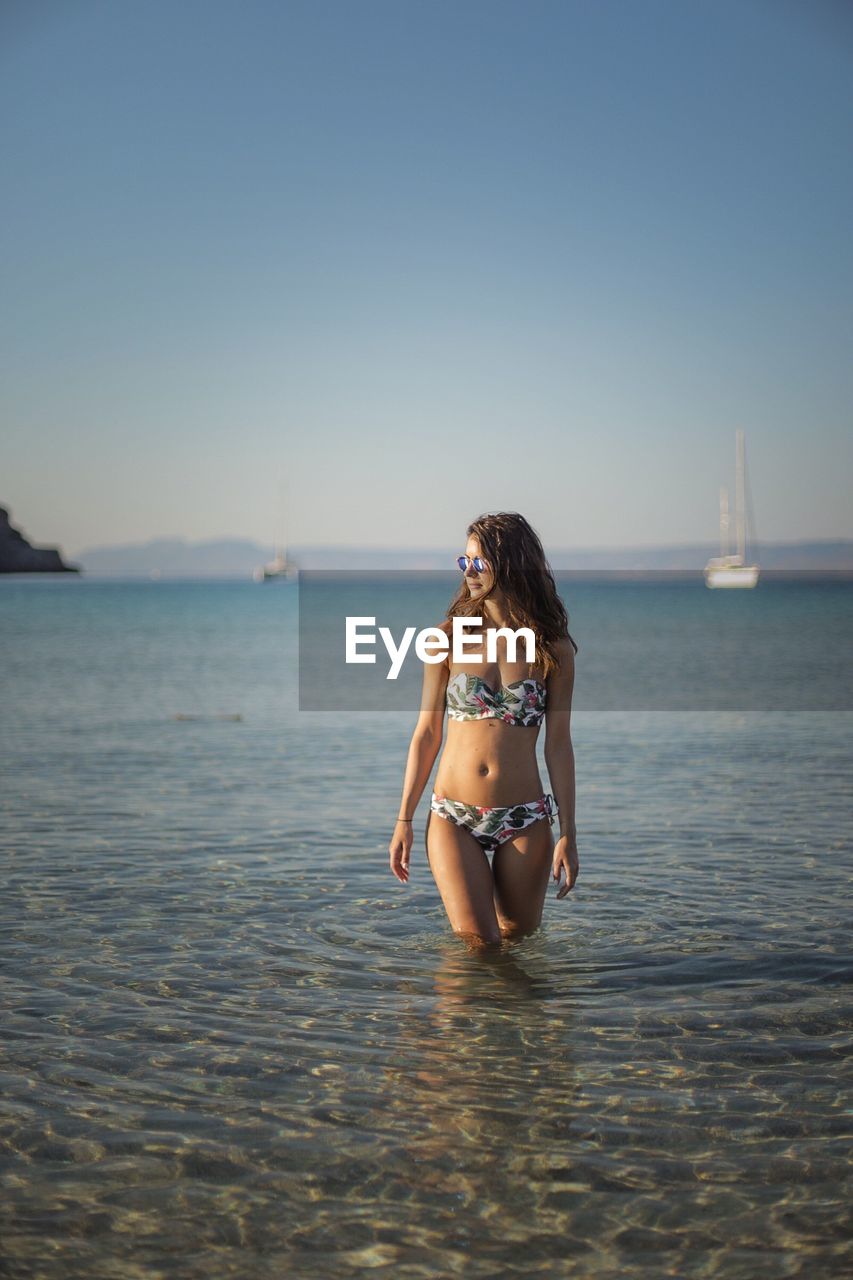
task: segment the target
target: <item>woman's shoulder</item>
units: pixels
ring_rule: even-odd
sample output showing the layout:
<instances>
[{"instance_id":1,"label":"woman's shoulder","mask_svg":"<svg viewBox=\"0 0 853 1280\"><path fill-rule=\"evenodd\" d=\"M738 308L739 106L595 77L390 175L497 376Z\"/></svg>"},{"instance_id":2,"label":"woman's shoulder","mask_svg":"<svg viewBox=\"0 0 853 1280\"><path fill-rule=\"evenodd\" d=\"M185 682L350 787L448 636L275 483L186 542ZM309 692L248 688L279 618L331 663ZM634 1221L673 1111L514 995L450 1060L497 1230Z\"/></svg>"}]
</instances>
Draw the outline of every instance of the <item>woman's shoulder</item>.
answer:
<instances>
[{"instance_id":1,"label":"woman's shoulder","mask_svg":"<svg viewBox=\"0 0 853 1280\"><path fill-rule=\"evenodd\" d=\"M569 635L557 639L552 643L551 652L555 665L550 674L555 675L565 672L570 674L574 672L575 650L571 639Z\"/></svg>"},{"instance_id":2,"label":"woman's shoulder","mask_svg":"<svg viewBox=\"0 0 853 1280\"><path fill-rule=\"evenodd\" d=\"M572 639L567 635L557 639L554 643L553 647L554 655L560 664L568 663L571 664L574 659L575 650Z\"/></svg>"},{"instance_id":3,"label":"woman's shoulder","mask_svg":"<svg viewBox=\"0 0 853 1280\"><path fill-rule=\"evenodd\" d=\"M442 618L442 622L438 622L433 626L427 627L427 630L431 632L443 631L443 634L447 636L447 651L443 656L441 662L433 663L433 667L438 667L439 671L446 671L450 676L451 662L453 651L453 624L450 618ZM438 653L437 648L433 652Z\"/></svg>"},{"instance_id":4,"label":"woman's shoulder","mask_svg":"<svg viewBox=\"0 0 853 1280\"><path fill-rule=\"evenodd\" d=\"M446 618L434 626L431 630L442 632L448 637L448 647L441 664L438 664L449 673L452 665L452 619Z\"/></svg>"}]
</instances>

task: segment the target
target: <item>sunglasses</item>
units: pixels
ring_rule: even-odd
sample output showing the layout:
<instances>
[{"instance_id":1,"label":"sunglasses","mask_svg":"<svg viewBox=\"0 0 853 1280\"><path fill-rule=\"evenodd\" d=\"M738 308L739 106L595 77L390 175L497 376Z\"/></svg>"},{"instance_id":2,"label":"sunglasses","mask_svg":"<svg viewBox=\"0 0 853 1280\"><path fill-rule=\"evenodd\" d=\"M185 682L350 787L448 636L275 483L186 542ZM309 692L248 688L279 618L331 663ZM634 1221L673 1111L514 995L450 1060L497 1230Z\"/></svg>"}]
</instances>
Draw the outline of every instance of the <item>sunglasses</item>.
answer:
<instances>
[{"instance_id":1,"label":"sunglasses","mask_svg":"<svg viewBox=\"0 0 853 1280\"><path fill-rule=\"evenodd\" d=\"M476 572L480 573L485 571L489 563L480 557L475 557L471 558L466 555L460 555L457 559L457 565L462 572L466 572L470 564L473 565Z\"/></svg>"}]
</instances>

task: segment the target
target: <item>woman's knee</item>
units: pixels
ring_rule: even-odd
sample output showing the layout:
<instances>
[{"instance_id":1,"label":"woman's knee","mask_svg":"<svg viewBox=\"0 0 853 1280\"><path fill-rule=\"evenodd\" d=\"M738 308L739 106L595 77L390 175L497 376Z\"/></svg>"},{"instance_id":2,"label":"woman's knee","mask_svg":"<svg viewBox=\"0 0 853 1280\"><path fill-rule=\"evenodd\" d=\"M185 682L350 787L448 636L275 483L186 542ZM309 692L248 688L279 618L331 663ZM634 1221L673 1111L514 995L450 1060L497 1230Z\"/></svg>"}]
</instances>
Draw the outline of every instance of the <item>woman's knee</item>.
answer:
<instances>
[{"instance_id":1,"label":"woman's knee","mask_svg":"<svg viewBox=\"0 0 853 1280\"><path fill-rule=\"evenodd\" d=\"M453 932L459 936L476 944L489 945L499 944L503 937L498 919L493 909L489 911L489 903L472 900L461 902L457 899L451 906L448 914Z\"/></svg>"},{"instance_id":2,"label":"woman's knee","mask_svg":"<svg viewBox=\"0 0 853 1280\"><path fill-rule=\"evenodd\" d=\"M502 920L500 924L501 937L505 940L512 940L527 936L535 932L541 926L541 911L538 917L512 921Z\"/></svg>"},{"instance_id":3,"label":"woman's knee","mask_svg":"<svg viewBox=\"0 0 853 1280\"><path fill-rule=\"evenodd\" d=\"M465 942L471 948L477 950L484 950L500 946L503 941L503 935L498 925L493 928L489 925L476 928L454 927L453 932Z\"/></svg>"}]
</instances>

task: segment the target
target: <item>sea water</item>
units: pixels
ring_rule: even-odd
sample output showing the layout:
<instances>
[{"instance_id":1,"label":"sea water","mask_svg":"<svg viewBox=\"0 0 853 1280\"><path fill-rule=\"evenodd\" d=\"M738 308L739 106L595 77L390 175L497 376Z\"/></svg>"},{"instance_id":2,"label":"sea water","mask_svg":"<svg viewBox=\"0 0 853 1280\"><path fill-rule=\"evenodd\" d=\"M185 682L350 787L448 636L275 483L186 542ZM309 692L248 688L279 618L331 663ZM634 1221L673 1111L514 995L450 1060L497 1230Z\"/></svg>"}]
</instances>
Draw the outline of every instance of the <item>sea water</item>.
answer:
<instances>
[{"instance_id":1,"label":"sea water","mask_svg":"<svg viewBox=\"0 0 853 1280\"><path fill-rule=\"evenodd\" d=\"M851 639L851 587L760 583L756 591L662 596L674 587L567 586L580 708L586 670L613 671L626 660L626 624L678 615L679 625L655 626L661 671L684 663L684 625L711 605L750 611L752 644L810 648L808 710L792 710L768 663L761 709L578 709L573 716L580 879L563 901L550 886L540 930L490 953L474 953L451 931L423 851L429 783L417 812L410 884L392 877L388 854L415 712L299 711L298 588L291 583L0 579L3 720L0 843L3 988L0 1076L3 1203L0 1271L10 1276L393 1277L833 1277L849 1272L850 1107L843 1067L851 1043L849 901L853 716L842 680ZM827 661L813 667L816 636Z\"/></svg>"}]
</instances>

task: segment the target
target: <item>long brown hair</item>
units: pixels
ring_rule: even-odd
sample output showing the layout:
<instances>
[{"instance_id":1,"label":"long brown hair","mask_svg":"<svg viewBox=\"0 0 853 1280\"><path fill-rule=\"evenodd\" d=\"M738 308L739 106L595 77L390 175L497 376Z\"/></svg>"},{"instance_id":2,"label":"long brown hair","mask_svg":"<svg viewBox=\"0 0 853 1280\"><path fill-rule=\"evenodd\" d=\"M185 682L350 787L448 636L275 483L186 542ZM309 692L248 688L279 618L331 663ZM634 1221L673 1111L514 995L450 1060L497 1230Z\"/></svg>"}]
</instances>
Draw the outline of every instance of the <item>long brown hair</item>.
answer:
<instances>
[{"instance_id":1,"label":"long brown hair","mask_svg":"<svg viewBox=\"0 0 853 1280\"><path fill-rule=\"evenodd\" d=\"M493 586L481 596L472 598L463 578L458 591L448 608L446 625L450 627L453 616L480 616L482 601L498 589L503 593L512 628L529 627L535 633L537 656L541 655L545 677L559 666L555 642L568 637L577 653L579 648L568 630L568 615L558 595L553 575L538 535L523 516L514 511L481 515L467 527L467 537L475 536L494 576Z\"/></svg>"}]
</instances>

